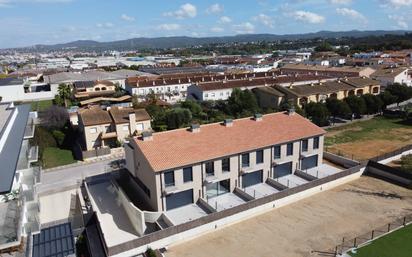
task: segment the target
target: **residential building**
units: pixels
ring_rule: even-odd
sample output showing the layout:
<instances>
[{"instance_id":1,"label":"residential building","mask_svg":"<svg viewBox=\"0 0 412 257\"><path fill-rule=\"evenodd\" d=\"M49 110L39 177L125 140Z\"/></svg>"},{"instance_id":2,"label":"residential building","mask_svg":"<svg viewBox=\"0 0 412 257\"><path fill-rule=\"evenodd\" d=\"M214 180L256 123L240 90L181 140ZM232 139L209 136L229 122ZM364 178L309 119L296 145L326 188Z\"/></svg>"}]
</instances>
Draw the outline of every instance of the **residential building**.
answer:
<instances>
[{"instance_id":1,"label":"residential building","mask_svg":"<svg viewBox=\"0 0 412 257\"><path fill-rule=\"evenodd\" d=\"M10 77L8 78L0 79L0 95L2 98L2 102L27 101L36 101L49 99L53 99L56 92L53 91L50 86L44 83L38 81L34 78L22 78Z\"/></svg>"},{"instance_id":2,"label":"residential building","mask_svg":"<svg viewBox=\"0 0 412 257\"><path fill-rule=\"evenodd\" d=\"M349 77L370 77L375 70L369 67L353 67L349 66L333 67L317 65L293 64L287 64L281 68L281 71L286 73L305 74L312 74L321 75L340 78Z\"/></svg>"},{"instance_id":3,"label":"residential building","mask_svg":"<svg viewBox=\"0 0 412 257\"><path fill-rule=\"evenodd\" d=\"M279 85L276 85L272 87L263 89L261 88L254 90L261 108L277 108L282 101L288 101L293 103L297 106L302 107L310 102L323 102L328 98L334 98L340 100L352 95L360 96L364 94L371 94L378 95L380 92L380 88L379 81L367 78L361 78L349 78L319 83L315 83L296 86L283 87Z\"/></svg>"},{"instance_id":4,"label":"residential building","mask_svg":"<svg viewBox=\"0 0 412 257\"><path fill-rule=\"evenodd\" d=\"M278 75L280 76L257 78L250 78L242 80L232 80L226 81L226 80L214 82L208 82L192 84L188 89L188 97L189 97L198 101L207 101L226 100L230 97L232 92L234 88L237 88L243 90L247 89L251 90L255 88L271 86L277 84L284 86L291 86L304 84L311 83L317 83L320 81L324 81L329 79L323 76L307 75L296 76L294 75Z\"/></svg>"},{"instance_id":5,"label":"residential building","mask_svg":"<svg viewBox=\"0 0 412 257\"><path fill-rule=\"evenodd\" d=\"M35 124L34 121L35 113L30 113L30 105L19 105L19 106L0 104L0 162L1 166L0 179L0 253L9 253L17 249L22 249L24 242L23 238L30 233L39 231L40 227L39 216L40 207L37 196L37 186L40 181L40 169L32 164L38 161L38 147L31 144L30 140L34 137Z\"/></svg>"},{"instance_id":6,"label":"residential building","mask_svg":"<svg viewBox=\"0 0 412 257\"><path fill-rule=\"evenodd\" d=\"M409 68L405 67L389 67L387 68L379 69L370 76L375 79L380 81L381 86L385 87L391 84L396 83L405 84L409 86L412 86L412 78L410 73L409 72Z\"/></svg>"},{"instance_id":7,"label":"residential building","mask_svg":"<svg viewBox=\"0 0 412 257\"><path fill-rule=\"evenodd\" d=\"M145 133L140 137L135 138L125 145L126 159L126 167L139 185L138 189L144 201L148 203L154 211L166 211L195 203L200 199L212 200L219 196L229 194L238 188L242 190L254 185L293 174L298 170L305 170L317 167L322 164L323 154L323 144L325 131L301 116L292 111L262 115L256 115L252 118L247 118L200 126L195 124L189 129L180 129L158 133Z\"/></svg>"},{"instance_id":8,"label":"residential building","mask_svg":"<svg viewBox=\"0 0 412 257\"><path fill-rule=\"evenodd\" d=\"M78 125L80 130L83 135L84 143L84 148L89 151L98 148L114 146L119 142L123 142L129 137L141 134L144 131L151 131L151 116L143 109L136 110L132 108L114 107L110 108L108 111L103 110L99 107L92 107L78 111Z\"/></svg>"}]
</instances>

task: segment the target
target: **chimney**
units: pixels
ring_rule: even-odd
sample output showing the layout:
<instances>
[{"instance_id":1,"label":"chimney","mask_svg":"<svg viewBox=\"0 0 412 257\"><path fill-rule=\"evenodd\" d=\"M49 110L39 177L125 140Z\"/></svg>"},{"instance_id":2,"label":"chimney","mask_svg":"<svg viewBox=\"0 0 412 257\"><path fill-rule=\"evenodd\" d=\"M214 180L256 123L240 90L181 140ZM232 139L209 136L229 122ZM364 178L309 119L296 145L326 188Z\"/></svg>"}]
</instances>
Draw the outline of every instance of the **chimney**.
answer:
<instances>
[{"instance_id":1,"label":"chimney","mask_svg":"<svg viewBox=\"0 0 412 257\"><path fill-rule=\"evenodd\" d=\"M257 113L257 114L254 115L254 120L258 122L262 121L263 118L262 114Z\"/></svg>"},{"instance_id":2,"label":"chimney","mask_svg":"<svg viewBox=\"0 0 412 257\"><path fill-rule=\"evenodd\" d=\"M288 110L288 115L291 116L295 114L295 109L296 108L292 107Z\"/></svg>"},{"instance_id":3,"label":"chimney","mask_svg":"<svg viewBox=\"0 0 412 257\"><path fill-rule=\"evenodd\" d=\"M135 112L133 111L129 113L129 122L130 132L132 136L136 130L136 119Z\"/></svg>"},{"instance_id":4,"label":"chimney","mask_svg":"<svg viewBox=\"0 0 412 257\"><path fill-rule=\"evenodd\" d=\"M200 131L200 125L198 124L192 124L190 127L190 131L193 133L199 133Z\"/></svg>"},{"instance_id":5,"label":"chimney","mask_svg":"<svg viewBox=\"0 0 412 257\"><path fill-rule=\"evenodd\" d=\"M148 131L144 131L142 134L142 140L145 141L153 141L153 137L152 132Z\"/></svg>"},{"instance_id":6,"label":"chimney","mask_svg":"<svg viewBox=\"0 0 412 257\"><path fill-rule=\"evenodd\" d=\"M233 120L231 119L225 119L224 122L224 126L228 127L232 127L233 125Z\"/></svg>"}]
</instances>

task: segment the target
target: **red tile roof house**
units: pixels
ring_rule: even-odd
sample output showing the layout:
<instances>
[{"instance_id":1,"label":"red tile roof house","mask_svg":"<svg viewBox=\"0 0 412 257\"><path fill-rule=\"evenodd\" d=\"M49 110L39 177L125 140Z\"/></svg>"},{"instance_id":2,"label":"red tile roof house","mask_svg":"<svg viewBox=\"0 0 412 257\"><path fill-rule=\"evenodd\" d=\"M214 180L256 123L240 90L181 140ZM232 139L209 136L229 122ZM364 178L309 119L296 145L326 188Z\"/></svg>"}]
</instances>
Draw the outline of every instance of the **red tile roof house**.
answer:
<instances>
[{"instance_id":1,"label":"red tile roof house","mask_svg":"<svg viewBox=\"0 0 412 257\"><path fill-rule=\"evenodd\" d=\"M315 168L322 164L323 156L323 145L325 131L298 114L292 111L262 115L258 114L254 117L235 120L226 120L222 123L217 123L199 126L195 125L188 129L187 128L151 134L146 132L142 137L137 137L125 146L127 170L136 181L143 200L148 203L153 211L169 211L181 207L193 205L199 201L206 201L217 210L234 206L221 206L222 202L212 202L220 197L228 197L232 200L236 200L231 194L259 185L274 193L277 178L291 176L298 170L305 170ZM255 193L249 192L249 197L256 197ZM272 191L268 182L272 182Z\"/></svg>"}]
</instances>

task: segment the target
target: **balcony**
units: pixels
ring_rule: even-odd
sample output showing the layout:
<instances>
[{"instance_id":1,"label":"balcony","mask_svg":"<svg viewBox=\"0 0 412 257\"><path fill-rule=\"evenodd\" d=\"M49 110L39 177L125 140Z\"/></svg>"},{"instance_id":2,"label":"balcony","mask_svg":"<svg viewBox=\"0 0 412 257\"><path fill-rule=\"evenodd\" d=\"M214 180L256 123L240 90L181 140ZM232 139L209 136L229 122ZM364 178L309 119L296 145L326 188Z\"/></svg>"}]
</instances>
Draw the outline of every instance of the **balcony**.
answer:
<instances>
[{"instance_id":1,"label":"balcony","mask_svg":"<svg viewBox=\"0 0 412 257\"><path fill-rule=\"evenodd\" d=\"M108 139L117 138L117 132L104 132L106 133L102 133L101 136L102 139Z\"/></svg>"},{"instance_id":2,"label":"balcony","mask_svg":"<svg viewBox=\"0 0 412 257\"><path fill-rule=\"evenodd\" d=\"M28 150L28 161L29 163L33 163L38 161L38 157L39 147L37 146L31 146Z\"/></svg>"},{"instance_id":3,"label":"balcony","mask_svg":"<svg viewBox=\"0 0 412 257\"><path fill-rule=\"evenodd\" d=\"M29 118L26 126L24 135L24 139L30 139L34 137L35 127L34 120L33 118Z\"/></svg>"}]
</instances>

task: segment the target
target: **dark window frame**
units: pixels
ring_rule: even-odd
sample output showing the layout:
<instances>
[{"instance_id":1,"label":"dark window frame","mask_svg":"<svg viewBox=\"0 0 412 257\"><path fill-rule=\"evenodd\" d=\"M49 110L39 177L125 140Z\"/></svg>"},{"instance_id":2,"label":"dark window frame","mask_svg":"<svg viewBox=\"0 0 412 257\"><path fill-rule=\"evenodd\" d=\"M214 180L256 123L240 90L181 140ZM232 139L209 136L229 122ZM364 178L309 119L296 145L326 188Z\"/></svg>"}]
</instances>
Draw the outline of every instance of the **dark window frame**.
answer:
<instances>
[{"instance_id":1,"label":"dark window frame","mask_svg":"<svg viewBox=\"0 0 412 257\"><path fill-rule=\"evenodd\" d=\"M173 171L168 171L164 173L164 179L165 187L170 187L175 186L175 172ZM171 174L172 174L171 178L173 178L173 183L171 182L168 183L167 178L168 180L168 175Z\"/></svg>"},{"instance_id":2,"label":"dark window frame","mask_svg":"<svg viewBox=\"0 0 412 257\"><path fill-rule=\"evenodd\" d=\"M303 141L302 139L302 152L307 152L309 149L309 141L308 139L304 139Z\"/></svg>"},{"instance_id":3,"label":"dark window frame","mask_svg":"<svg viewBox=\"0 0 412 257\"><path fill-rule=\"evenodd\" d=\"M214 162L212 161L208 162L205 163L205 168L206 176L213 176L215 175ZM209 170L210 169L212 170Z\"/></svg>"},{"instance_id":4,"label":"dark window frame","mask_svg":"<svg viewBox=\"0 0 412 257\"><path fill-rule=\"evenodd\" d=\"M313 148L315 149L319 149L320 145L320 137L315 137L313 140Z\"/></svg>"},{"instance_id":5,"label":"dark window frame","mask_svg":"<svg viewBox=\"0 0 412 257\"><path fill-rule=\"evenodd\" d=\"M287 156L292 156L294 152L294 144L292 143L288 143L287 146Z\"/></svg>"},{"instance_id":6,"label":"dark window frame","mask_svg":"<svg viewBox=\"0 0 412 257\"><path fill-rule=\"evenodd\" d=\"M193 168L191 167L185 167L187 168L183 168L183 181L184 183L193 182ZM189 172L191 173L188 173Z\"/></svg>"},{"instance_id":7,"label":"dark window frame","mask_svg":"<svg viewBox=\"0 0 412 257\"><path fill-rule=\"evenodd\" d=\"M245 153L241 155L241 162L242 168L245 168L250 167L250 153ZM247 158L247 164L244 159L246 156Z\"/></svg>"},{"instance_id":8,"label":"dark window frame","mask_svg":"<svg viewBox=\"0 0 412 257\"><path fill-rule=\"evenodd\" d=\"M227 158L222 159L222 172L230 172L230 159L229 157ZM225 165L226 160L227 162Z\"/></svg>"},{"instance_id":9,"label":"dark window frame","mask_svg":"<svg viewBox=\"0 0 412 257\"><path fill-rule=\"evenodd\" d=\"M264 163L264 151L263 149L261 150L256 151L256 164L260 164ZM261 153L261 157L260 155Z\"/></svg>"},{"instance_id":10,"label":"dark window frame","mask_svg":"<svg viewBox=\"0 0 412 257\"><path fill-rule=\"evenodd\" d=\"M280 159L281 157L281 145L276 145L275 147L274 145L274 151L273 149L274 153L274 159ZM279 153L277 156L277 148Z\"/></svg>"}]
</instances>

